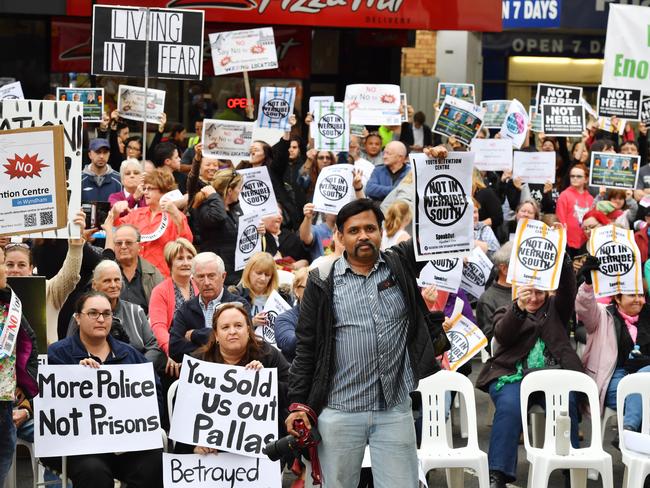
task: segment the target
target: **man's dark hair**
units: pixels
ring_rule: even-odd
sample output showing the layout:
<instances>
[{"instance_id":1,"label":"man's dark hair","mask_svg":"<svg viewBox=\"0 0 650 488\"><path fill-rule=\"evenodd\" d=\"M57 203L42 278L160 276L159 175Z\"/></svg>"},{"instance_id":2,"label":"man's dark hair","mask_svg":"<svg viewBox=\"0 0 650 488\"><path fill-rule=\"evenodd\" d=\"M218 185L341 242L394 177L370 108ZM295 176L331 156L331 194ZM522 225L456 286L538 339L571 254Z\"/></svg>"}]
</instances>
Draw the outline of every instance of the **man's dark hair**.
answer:
<instances>
[{"instance_id":1,"label":"man's dark hair","mask_svg":"<svg viewBox=\"0 0 650 488\"><path fill-rule=\"evenodd\" d=\"M176 134L180 134L185 129L182 123L174 123L171 125L169 139L173 139Z\"/></svg>"},{"instance_id":2,"label":"man's dark hair","mask_svg":"<svg viewBox=\"0 0 650 488\"><path fill-rule=\"evenodd\" d=\"M614 148L614 142L610 139L602 138L594 141L591 146L590 149L591 152L601 152L607 149Z\"/></svg>"},{"instance_id":3,"label":"man's dark hair","mask_svg":"<svg viewBox=\"0 0 650 488\"><path fill-rule=\"evenodd\" d=\"M423 125L426 119L425 114L421 111L419 111L415 113L413 117L414 122L416 122Z\"/></svg>"},{"instance_id":4,"label":"man's dark hair","mask_svg":"<svg viewBox=\"0 0 650 488\"><path fill-rule=\"evenodd\" d=\"M635 147L637 150L638 152L639 148L639 147L636 141L624 141L620 146L621 150L624 146L629 145L631 145Z\"/></svg>"},{"instance_id":5,"label":"man's dark hair","mask_svg":"<svg viewBox=\"0 0 650 488\"><path fill-rule=\"evenodd\" d=\"M123 129L128 128L129 128L129 125L125 123L121 122L118 122L116 126L116 133L119 134Z\"/></svg>"},{"instance_id":6,"label":"man's dark hair","mask_svg":"<svg viewBox=\"0 0 650 488\"><path fill-rule=\"evenodd\" d=\"M155 146L152 153L151 159L153 163L156 168L160 168L164 166L164 161L173 157L174 151L177 151L177 147L174 143L168 142L162 142Z\"/></svg>"},{"instance_id":7,"label":"man's dark hair","mask_svg":"<svg viewBox=\"0 0 650 488\"><path fill-rule=\"evenodd\" d=\"M125 144L127 147L129 143L134 142L138 142L142 149L142 140L140 136L130 136L130 137L126 139Z\"/></svg>"},{"instance_id":8,"label":"man's dark hair","mask_svg":"<svg viewBox=\"0 0 650 488\"><path fill-rule=\"evenodd\" d=\"M343 232L345 222L350 218L360 213L370 210L374 213L380 228L381 228L384 218L383 212L382 212L377 203L372 200L367 198L363 198L351 202L345 205L338 213L336 221L336 225L339 232Z\"/></svg>"}]
</instances>

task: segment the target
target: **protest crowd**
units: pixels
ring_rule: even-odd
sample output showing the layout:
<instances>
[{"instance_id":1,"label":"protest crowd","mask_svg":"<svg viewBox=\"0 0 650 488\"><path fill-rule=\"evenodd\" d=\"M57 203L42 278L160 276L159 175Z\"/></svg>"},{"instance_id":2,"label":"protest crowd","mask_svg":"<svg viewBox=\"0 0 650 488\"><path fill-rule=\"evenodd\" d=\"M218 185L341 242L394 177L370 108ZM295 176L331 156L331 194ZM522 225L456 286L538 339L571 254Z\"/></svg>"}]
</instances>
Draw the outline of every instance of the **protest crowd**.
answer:
<instances>
[{"instance_id":1,"label":"protest crowd","mask_svg":"<svg viewBox=\"0 0 650 488\"><path fill-rule=\"evenodd\" d=\"M51 481L64 472L75 488L112 488L116 479L130 488L184 486L226 473L227 464L242 487L257 477L270 476L268 486L281 486L281 473L293 473L295 487L420 486L419 445L428 435L425 395L417 396L418 384L443 369L465 378L481 367L474 386L490 395L494 409L487 458L490 488L503 488L517 480L517 453L522 433L522 385L540 373L569 371L584 374L597 391L596 405L569 384L561 408L535 396L529 402L568 416L565 438L567 453L580 449L591 413L624 408L622 425L614 440L617 449L626 432L641 433L649 391L619 400L617 386L629 375L650 372L650 307L646 303L650 278L650 158L648 134L650 115L638 108L638 119L599 115L583 100L581 88L558 97L556 85L539 85L535 114L515 100L500 108L488 101L477 103L471 84L439 83L435 121L429 126L419 108L394 99L391 123L374 123L355 84L345 102L315 101L306 115L294 110L291 90L274 88L274 104L260 95L259 112L227 109L238 120L200 119L191 128L169 121L161 111L151 133L141 136L140 124L117 109L83 126L83 166L78 180L82 208L70 208L63 226L80 231L64 240L4 233L0 244L0 487L10 471L17 442L33 443ZM26 317L39 303L16 300L15 278L44 276L45 333L39 336ZM280 451L280 462L269 462L265 445L293 434L306 448ZM281 129L275 142L253 139L252 126ZM93 436L115 435L115 443L93 452ZM550 108L578 110L583 115L564 120ZM440 411L448 419L453 401L447 391ZM612 486L610 468L601 472L604 486ZM368 445L373 468L362 463ZM79 444L64 455L65 443ZM564 472L567 487L574 474ZM90 400L89 415L80 412ZM319 431L320 443L308 433Z\"/></svg>"}]
</instances>

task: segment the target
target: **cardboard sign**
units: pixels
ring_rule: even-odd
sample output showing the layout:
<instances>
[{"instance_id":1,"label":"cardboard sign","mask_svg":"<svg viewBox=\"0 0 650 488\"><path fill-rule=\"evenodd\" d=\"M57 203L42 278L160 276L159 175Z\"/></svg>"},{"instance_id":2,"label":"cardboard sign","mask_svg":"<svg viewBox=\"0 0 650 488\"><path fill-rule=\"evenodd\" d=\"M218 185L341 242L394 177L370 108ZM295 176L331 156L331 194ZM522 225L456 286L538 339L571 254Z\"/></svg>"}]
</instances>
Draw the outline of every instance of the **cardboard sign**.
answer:
<instances>
[{"instance_id":1,"label":"cardboard sign","mask_svg":"<svg viewBox=\"0 0 650 488\"><path fill-rule=\"evenodd\" d=\"M471 295L479 299L485 290L486 284L493 266L492 262L483 251L480 247L475 247L466 259L462 271L462 276L461 287Z\"/></svg>"},{"instance_id":2,"label":"cardboard sign","mask_svg":"<svg viewBox=\"0 0 650 488\"><path fill-rule=\"evenodd\" d=\"M255 330L256 335L260 336L264 341L276 347L275 330L275 321L278 315L291 309L292 308L280 295L276 290L273 290L268 297L263 309L263 312L267 312L267 324L265 325L256 327Z\"/></svg>"},{"instance_id":3,"label":"cardboard sign","mask_svg":"<svg viewBox=\"0 0 650 488\"><path fill-rule=\"evenodd\" d=\"M263 28L216 33L209 34L209 38L215 75L219 75L250 71L273 69L278 68L278 63L273 30L270 26Z\"/></svg>"},{"instance_id":4,"label":"cardboard sign","mask_svg":"<svg viewBox=\"0 0 650 488\"><path fill-rule=\"evenodd\" d=\"M647 94L649 87L650 44L648 40L648 25L650 25L650 11L644 3L644 6L628 5L610 5L605 48L602 81L602 85L620 88L641 90Z\"/></svg>"},{"instance_id":5,"label":"cardboard sign","mask_svg":"<svg viewBox=\"0 0 650 488\"><path fill-rule=\"evenodd\" d=\"M67 210L64 147L64 131L62 126L50 126L0 131L0 235L16 235L64 228L67 224Z\"/></svg>"},{"instance_id":6,"label":"cardboard sign","mask_svg":"<svg viewBox=\"0 0 650 488\"><path fill-rule=\"evenodd\" d=\"M450 370L455 371L470 360L484 348L487 346L487 339L479 327L463 316L459 314L452 318L453 327L446 333L450 343L450 350L446 352Z\"/></svg>"},{"instance_id":7,"label":"cardboard sign","mask_svg":"<svg viewBox=\"0 0 650 488\"><path fill-rule=\"evenodd\" d=\"M142 9L135 7L117 7L94 5L92 21L92 50L91 73L97 75L104 75L134 77L145 77L145 72L147 29L149 29L149 58L147 76L159 78L197 80L202 80L204 11L163 8Z\"/></svg>"},{"instance_id":8,"label":"cardboard sign","mask_svg":"<svg viewBox=\"0 0 650 488\"><path fill-rule=\"evenodd\" d=\"M531 105L529 108L529 118L531 125L531 130L534 132L543 132L542 121L542 117L540 113L535 105Z\"/></svg>"},{"instance_id":9,"label":"cardboard sign","mask_svg":"<svg viewBox=\"0 0 650 488\"><path fill-rule=\"evenodd\" d=\"M286 131L290 130L291 126L289 122L289 117L293 114L296 91L295 87L261 87L259 99L259 108L257 122L257 127L268 128L274 128Z\"/></svg>"},{"instance_id":10,"label":"cardboard sign","mask_svg":"<svg viewBox=\"0 0 650 488\"><path fill-rule=\"evenodd\" d=\"M337 164L324 167L320 172L315 186L313 198L314 211L332 214L338 214L339 210L345 205L355 199L355 192L353 186L353 165L347 164Z\"/></svg>"},{"instance_id":11,"label":"cardboard sign","mask_svg":"<svg viewBox=\"0 0 650 488\"><path fill-rule=\"evenodd\" d=\"M458 141L467 146L480 130L482 122L481 118L483 114L481 108L466 101L448 96L444 100L434 124L432 131L447 136L454 136Z\"/></svg>"},{"instance_id":12,"label":"cardboard sign","mask_svg":"<svg viewBox=\"0 0 650 488\"><path fill-rule=\"evenodd\" d=\"M536 99L536 106L540 107L547 104L558 105L568 105L579 104L582 97L583 90L582 87L577 87L561 85L538 83Z\"/></svg>"},{"instance_id":13,"label":"cardboard sign","mask_svg":"<svg viewBox=\"0 0 650 488\"><path fill-rule=\"evenodd\" d=\"M488 128L501 128L502 125L506 117L511 101L509 100L490 100L486 101L481 101L480 105L484 112L483 115L483 127Z\"/></svg>"},{"instance_id":14,"label":"cardboard sign","mask_svg":"<svg viewBox=\"0 0 650 488\"><path fill-rule=\"evenodd\" d=\"M203 146L203 155L221 159L230 159L236 164L240 161L249 158L251 142L252 143L254 122L244 122L208 119L204 119L202 136Z\"/></svg>"},{"instance_id":15,"label":"cardboard sign","mask_svg":"<svg viewBox=\"0 0 650 488\"><path fill-rule=\"evenodd\" d=\"M465 152L451 152L446 159L428 159L424 153L411 154L411 160L414 173L416 193L415 197L414 242L416 260L423 261L435 258L462 257L468 254L473 247L473 206L470 199L472 186L471 182L474 154Z\"/></svg>"},{"instance_id":16,"label":"cardboard sign","mask_svg":"<svg viewBox=\"0 0 650 488\"><path fill-rule=\"evenodd\" d=\"M475 153L474 166L483 171L508 171L512 169L512 158L513 156L512 145L510 141L501 139L472 139L470 147L470 151Z\"/></svg>"},{"instance_id":17,"label":"cardboard sign","mask_svg":"<svg viewBox=\"0 0 650 488\"><path fill-rule=\"evenodd\" d=\"M244 269L247 262L253 255L262 250L261 240L257 228L262 218L257 213L253 214L243 215L239 217L238 225L237 240L235 251L235 259L234 270L237 271Z\"/></svg>"},{"instance_id":18,"label":"cardboard sign","mask_svg":"<svg viewBox=\"0 0 650 488\"><path fill-rule=\"evenodd\" d=\"M594 293L597 298L612 296L619 294L644 294L642 275L643 266L640 253L634 237L634 231L623 229L614 225L608 225L592 230L588 245L589 253L599 259L599 270L591 272Z\"/></svg>"},{"instance_id":19,"label":"cardboard sign","mask_svg":"<svg viewBox=\"0 0 650 488\"><path fill-rule=\"evenodd\" d=\"M650 97L648 97L643 99L641 104L640 121L647 126L650 126Z\"/></svg>"},{"instance_id":20,"label":"cardboard sign","mask_svg":"<svg viewBox=\"0 0 650 488\"><path fill-rule=\"evenodd\" d=\"M313 116L314 120L311 125L311 132L310 134L314 141L314 148L318 151L324 150L335 152L347 152L349 149L350 130L349 125L349 113L344 103L338 102L327 102L317 104L314 109Z\"/></svg>"},{"instance_id":21,"label":"cardboard sign","mask_svg":"<svg viewBox=\"0 0 650 488\"><path fill-rule=\"evenodd\" d=\"M584 107L580 104L551 104L549 103L542 106L542 117L543 131L546 136L563 136L568 137L581 136L585 128L585 120Z\"/></svg>"},{"instance_id":22,"label":"cardboard sign","mask_svg":"<svg viewBox=\"0 0 650 488\"><path fill-rule=\"evenodd\" d=\"M156 384L152 363L128 365L103 365L98 369L77 365L55 365L39 366L38 376L39 394L34 400L34 426L35 456L46 457L137 451L162 448L161 426L159 417Z\"/></svg>"},{"instance_id":23,"label":"cardboard sign","mask_svg":"<svg viewBox=\"0 0 650 488\"><path fill-rule=\"evenodd\" d=\"M0 103L0 130L15 129L26 127L40 127L54 125L63 125L64 131L64 149L67 197L68 198L67 227L53 231L31 234L32 238L79 238L79 227L71 223L74 219L81 206L81 157L83 145L83 107L81 103L77 102L43 101L39 100L7 100Z\"/></svg>"},{"instance_id":24,"label":"cardboard sign","mask_svg":"<svg viewBox=\"0 0 650 488\"><path fill-rule=\"evenodd\" d=\"M344 102L350 113L351 121L352 124L368 125L382 125L393 126L401 124L400 105L400 87L397 85L377 84L355 84L346 86Z\"/></svg>"},{"instance_id":25,"label":"cardboard sign","mask_svg":"<svg viewBox=\"0 0 650 488\"><path fill-rule=\"evenodd\" d=\"M502 139L510 141L512 146L517 149L520 149L528 135L528 126L529 120L527 112L525 108L517 99L513 99L509 106L507 114L501 126L500 135Z\"/></svg>"},{"instance_id":26,"label":"cardboard sign","mask_svg":"<svg viewBox=\"0 0 650 488\"><path fill-rule=\"evenodd\" d=\"M640 163L640 156L628 155L612 153L596 152L592 152L591 155L589 177L589 182L590 186L604 186L609 188L632 189L636 188Z\"/></svg>"},{"instance_id":27,"label":"cardboard sign","mask_svg":"<svg viewBox=\"0 0 650 488\"><path fill-rule=\"evenodd\" d=\"M236 171L243 177L242 189L240 193L239 203L242 210L245 215L254 214L260 217L277 214L278 210L278 206L271 179L268 170L267 166L259 166L259 167L244 169Z\"/></svg>"},{"instance_id":28,"label":"cardboard sign","mask_svg":"<svg viewBox=\"0 0 650 488\"><path fill-rule=\"evenodd\" d=\"M442 258L432 259L422 270L418 279L418 286L423 287L434 285L440 290L446 291L452 293L457 293L461 283L463 266L463 259L457 258Z\"/></svg>"},{"instance_id":29,"label":"cardboard sign","mask_svg":"<svg viewBox=\"0 0 650 488\"><path fill-rule=\"evenodd\" d=\"M145 90L143 87L124 85L119 85L118 92L117 109L121 117L128 120L145 121L145 104L146 106L146 119L148 123L159 124L164 110L166 91L148 88L145 101Z\"/></svg>"},{"instance_id":30,"label":"cardboard sign","mask_svg":"<svg viewBox=\"0 0 650 488\"><path fill-rule=\"evenodd\" d=\"M443 102L447 96L460 99L469 103L475 106L475 88L474 84L462 83L452 83L438 82L436 101L439 104Z\"/></svg>"},{"instance_id":31,"label":"cardboard sign","mask_svg":"<svg viewBox=\"0 0 650 488\"><path fill-rule=\"evenodd\" d=\"M639 120L640 118L642 92L639 90L626 89L607 87L600 85L598 89L598 104L597 108L598 116L609 117L616 117L631 120Z\"/></svg>"},{"instance_id":32,"label":"cardboard sign","mask_svg":"<svg viewBox=\"0 0 650 488\"><path fill-rule=\"evenodd\" d=\"M176 441L254 457L267 458L261 451L265 445L278 437L278 377L276 368L264 368L258 371L245 369L244 367L201 361L185 354L181 370L176 402L171 422L169 437Z\"/></svg>"},{"instance_id":33,"label":"cardboard sign","mask_svg":"<svg viewBox=\"0 0 650 488\"><path fill-rule=\"evenodd\" d=\"M193 454L187 455L179 455L163 453L163 479L165 488L278 488L282 486L281 472L279 462L273 462L266 458L249 457L220 451L218 454L202 455Z\"/></svg>"},{"instance_id":34,"label":"cardboard sign","mask_svg":"<svg viewBox=\"0 0 650 488\"><path fill-rule=\"evenodd\" d=\"M103 114L104 88L69 88L57 87L56 98L61 101L71 101L83 103L83 112L84 122L101 122Z\"/></svg>"},{"instance_id":35,"label":"cardboard sign","mask_svg":"<svg viewBox=\"0 0 650 488\"><path fill-rule=\"evenodd\" d=\"M22 89L21 83L18 81L12 83L6 84L0 87L0 100L17 99L24 99L24 95Z\"/></svg>"},{"instance_id":36,"label":"cardboard sign","mask_svg":"<svg viewBox=\"0 0 650 488\"><path fill-rule=\"evenodd\" d=\"M561 270L564 257L566 241L566 230L562 228L554 229L538 220L520 219L518 223L506 281L515 287L523 285L532 285L535 289L548 291L557 289L559 284Z\"/></svg>"},{"instance_id":37,"label":"cardboard sign","mask_svg":"<svg viewBox=\"0 0 650 488\"><path fill-rule=\"evenodd\" d=\"M512 178L520 177L523 183L544 184L547 182L555 182L556 164L556 153L544 151L535 152L521 151L514 151L513 170Z\"/></svg>"}]
</instances>

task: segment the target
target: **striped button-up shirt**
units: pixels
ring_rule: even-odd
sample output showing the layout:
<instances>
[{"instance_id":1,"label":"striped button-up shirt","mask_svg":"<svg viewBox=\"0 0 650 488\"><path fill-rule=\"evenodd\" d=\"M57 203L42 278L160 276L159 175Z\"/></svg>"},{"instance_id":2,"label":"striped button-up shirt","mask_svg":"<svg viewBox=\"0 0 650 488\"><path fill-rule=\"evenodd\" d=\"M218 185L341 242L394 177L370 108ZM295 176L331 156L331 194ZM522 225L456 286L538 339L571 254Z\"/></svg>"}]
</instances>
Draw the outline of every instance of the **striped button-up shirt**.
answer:
<instances>
[{"instance_id":1,"label":"striped button-up shirt","mask_svg":"<svg viewBox=\"0 0 650 488\"><path fill-rule=\"evenodd\" d=\"M367 277L354 272L344 256L334 263L334 291L333 296L335 331L334 371L328 398L328 407L351 412L381 410L392 407L404 401L416 385L406 346L408 326L408 316L405 299L388 265L381 256Z\"/></svg>"},{"instance_id":2,"label":"striped button-up shirt","mask_svg":"<svg viewBox=\"0 0 650 488\"><path fill-rule=\"evenodd\" d=\"M203 313L205 321L204 324L206 328L212 328L213 317L216 307L220 305L223 294L223 288L219 295L213 299L206 305L204 302L203 297L199 296L199 304Z\"/></svg>"}]
</instances>

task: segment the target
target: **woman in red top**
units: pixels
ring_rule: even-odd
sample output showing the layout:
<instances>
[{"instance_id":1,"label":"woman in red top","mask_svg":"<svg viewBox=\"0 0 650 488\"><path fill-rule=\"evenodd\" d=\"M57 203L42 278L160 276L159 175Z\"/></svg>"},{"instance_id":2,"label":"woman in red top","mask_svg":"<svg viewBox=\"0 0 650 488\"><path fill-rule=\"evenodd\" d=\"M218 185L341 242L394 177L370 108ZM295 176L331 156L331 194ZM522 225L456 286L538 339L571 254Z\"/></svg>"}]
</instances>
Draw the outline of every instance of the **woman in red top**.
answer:
<instances>
[{"instance_id":1,"label":"woman in red top","mask_svg":"<svg viewBox=\"0 0 650 488\"><path fill-rule=\"evenodd\" d=\"M572 167L569 174L570 180L570 186L560 194L557 202L556 211L557 217L560 222L566 225L567 233L567 251L572 258L584 251L580 250L585 244L587 239L581 227L582 222L584 215L593 207L594 199L588 191L588 171L585 165L579 163Z\"/></svg>"},{"instance_id":2,"label":"woman in red top","mask_svg":"<svg viewBox=\"0 0 650 488\"><path fill-rule=\"evenodd\" d=\"M160 169L155 169L145 175L143 188L147 207L133 209L129 209L127 202L117 202L111 210L114 225L129 224L134 225L140 232L140 255L156 267L166 277L170 277L170 271L164 258L164 248L167 243L175 240L179 237L183 237L192 242L193 237L185 215L170 201L161 202L161 197L177 187L171 172ZM118 217L127 209L128 213L125 217Z\"/></svg>"}]
</instances>

